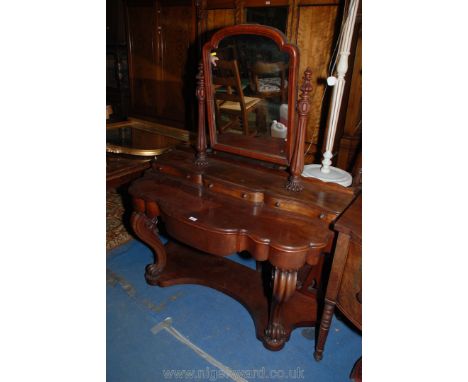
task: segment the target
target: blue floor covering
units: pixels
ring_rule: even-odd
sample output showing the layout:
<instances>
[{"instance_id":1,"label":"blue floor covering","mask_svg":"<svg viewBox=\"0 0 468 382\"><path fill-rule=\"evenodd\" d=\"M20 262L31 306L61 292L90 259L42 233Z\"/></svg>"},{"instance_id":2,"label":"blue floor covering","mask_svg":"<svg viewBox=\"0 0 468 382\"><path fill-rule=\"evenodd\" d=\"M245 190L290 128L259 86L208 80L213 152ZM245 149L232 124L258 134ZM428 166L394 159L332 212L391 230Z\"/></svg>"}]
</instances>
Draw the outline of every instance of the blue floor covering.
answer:
<instances>
[{"instance_id":1,"label":"blue floor covering","mask_svg":"<svg viewBox=\"0 0 468 382\"><path fill-rule=\"evenodd\" d=\"M147 285L144 278L144 267L154 260L150 250L138 241L134 240L107 253L107 379L111 382L131 382L179 380L231 381L228 377L168 331L163 329L154 335L150 329L170 316L174 328L209 355L248 381L291 379L309 381L349 381L349 374L355 362L361 355L361 335L334 317L327 341L323 361L317 362L313 359L314 337L312 328L299 328L294 330L289 341L281 351L273 352L264 348L261 342L256 339L253 322L245 308L233 299L217 291L199 285L180 285L164 288ZM229 258L251 267L255 266L254 260L242 259L236 254Z\"/></svg>"}]
</instances>

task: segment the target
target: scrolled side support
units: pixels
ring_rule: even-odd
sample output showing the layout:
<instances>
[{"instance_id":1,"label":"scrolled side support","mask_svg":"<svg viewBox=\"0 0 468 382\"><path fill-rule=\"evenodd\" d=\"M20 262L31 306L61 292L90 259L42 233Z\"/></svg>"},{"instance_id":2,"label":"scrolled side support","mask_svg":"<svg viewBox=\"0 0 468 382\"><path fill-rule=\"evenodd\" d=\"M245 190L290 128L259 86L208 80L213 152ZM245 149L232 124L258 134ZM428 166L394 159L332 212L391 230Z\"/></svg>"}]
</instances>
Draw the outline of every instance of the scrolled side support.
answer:
<instances>
[{"instance_id":1,"label":"scrolled side support","mask_svg":"<svg viewBox=\"0 0 468 382\"><path fill-rule=\"evenodd\" d=\"M149 264L146 268L145 276L149 284L154 284L162 272L166 264L167 255L164 246L159 237L157 226L158 221L157 217L149 218L144 213L138 212L133 212L131 219L131 225L135 233L138 237L140 239L151 248L155 256L155 261L153 264Z\"/></svg>"},{"instance_id":2,"label":"scrolled side support","mask_svg":"<svg viewBox=\"0 0 468 382\"><path fill-rule=\"evenodd\" d=\"M265 331L265 335L264 340L267 347L274 349L278 349L284 346L287 338L287 334L284 328L281 318L281 309L283 304L292 296L295 291L297 282L297 270L286 270L275 268L273 276L273 289L271 306L268 326Z\"/></svg>"}]
</instances>

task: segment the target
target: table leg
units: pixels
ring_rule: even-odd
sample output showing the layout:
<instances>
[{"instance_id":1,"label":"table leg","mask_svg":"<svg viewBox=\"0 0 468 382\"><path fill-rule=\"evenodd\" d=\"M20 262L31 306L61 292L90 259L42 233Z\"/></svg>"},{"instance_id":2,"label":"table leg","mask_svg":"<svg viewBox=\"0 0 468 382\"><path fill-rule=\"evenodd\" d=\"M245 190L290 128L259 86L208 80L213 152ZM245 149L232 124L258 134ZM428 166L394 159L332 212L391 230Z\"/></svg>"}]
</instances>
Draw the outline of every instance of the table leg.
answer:
<instances>
[{"instance_id":1,"label":"table leg","mask_svg":"<svg viewBox=\"0 0 468 382\"><path fill-rule=\"evenodd\" d=\"M149 264L146 268L145 277L150 284L155 283L159 276L162 272L166 264L167 255L166 254L165 248L160 239L158 233L157 224L158 220L156 216L151 218L147 217L145 214L138 212L133 212L131 222L132 227L136 235L146 244L152 249L155 255L155 261L153 264Z\"/></svg>"},{"instance_id":2,"label":"table leg","mask_svg":"<svg viewBox=\"0 0 468 382\"><path fill-rule=\"evenodd\" d=\"M268 326L265 331L265 344L269 347L273 349L282 347L287 339L287 335L281 319L281 310L283 303L287 301L293 294L295 292L297 280L297 270L286 270L275 268L274 273L274 281L271 306Z\"/></svg>"},{"instance_id":3,"label":"table leg","mask_svg":"<svg viewBox=\"0 0 468 382\"><path fill-rule=\"evenodd\" d=\"M321 320L320 325L318 337L316 345L316 349L314 353L314 357L316 361L320 361L323 357L324 346L326 341L329 330L331 323L335 307L335 303L325 298L325 303Z\"/></svg>"},{"instance_id":4,"label":"table leg","mask_svg":"<svg viewBox=\"0 0 468 382\"><path fill-rule=\"evenodd\" d=\"M335 308L335 303L337 298L348 253L350 238L348 235L340 233L338 236L332 267L329 278L328 283L320 325L317 342L315 348L314 357L316 361L320 361L322 358L325 344Z\"/></svg>"}]
</instances>

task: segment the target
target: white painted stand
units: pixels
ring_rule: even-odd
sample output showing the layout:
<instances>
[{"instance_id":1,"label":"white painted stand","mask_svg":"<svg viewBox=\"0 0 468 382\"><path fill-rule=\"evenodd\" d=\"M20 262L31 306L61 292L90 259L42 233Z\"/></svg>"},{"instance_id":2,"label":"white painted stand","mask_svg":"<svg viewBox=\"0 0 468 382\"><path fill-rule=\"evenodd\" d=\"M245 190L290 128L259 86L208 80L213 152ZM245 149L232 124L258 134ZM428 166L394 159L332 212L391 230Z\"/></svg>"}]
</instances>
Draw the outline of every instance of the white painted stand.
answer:
<instances>
[{"instance_id":1,"label":"white painted stand","mask_svg":"<svg viewBox=\"0 0 468 382\"><path fill-rule=\"evenodd\" d=\"M346 187L351 185L352 181L351 175L345 171L331 166L331 159L333 156L332 152L333 148L345 84L344 78L348 68L348 57L350 54L350 48L359 2L359 0L350 0L349 6L346 19L343 25L342 36L339 46L338 63L336 73L336 77L331 76L327 80L329 86L333 86L333 90L328 118L328 126L326 140L326 147L323 156L322 164L305 165L302 176L307 177L314 177L326 182L332 182L340 184Z\"/></svg>"},{"instance_id":2,"label":"white painted stand","mask_svg":"<svg viewBox=\"0 0 468 382\"><path fill-rule=\"evenodd\" d=\"M331 182L339 184L345 187L351 186L352 182L352 176L347 172L341 169L331 166L328 167L329 171L328 173L321 172L322 164L311 164L309 165L305 165L303 171L302 176L307 177L313 177L321 180L325 182Z\"/></svg>"}]
</instances>

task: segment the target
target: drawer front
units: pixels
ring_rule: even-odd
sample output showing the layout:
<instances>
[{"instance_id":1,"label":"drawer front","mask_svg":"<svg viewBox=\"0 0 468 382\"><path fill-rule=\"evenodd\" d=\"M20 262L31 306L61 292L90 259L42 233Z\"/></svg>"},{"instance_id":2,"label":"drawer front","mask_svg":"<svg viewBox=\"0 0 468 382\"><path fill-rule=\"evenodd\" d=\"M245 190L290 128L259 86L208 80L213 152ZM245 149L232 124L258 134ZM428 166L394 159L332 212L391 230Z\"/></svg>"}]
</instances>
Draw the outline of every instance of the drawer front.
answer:
<instances>
[{"instance_id":1,"label":"drawer front","mask_svg":"<svg viewBox=\"0 0 468 382\"><path fill-rule=\"evenodd\" d=\"M152 166L154 170L162 173L168 175L176 177L185 179L196 184L201 184L202 182L201 180L202 178L200 174L195 174L187 172L175 167L170 166L163 164L159 164L157 163Z\"/></svg>"},{"instance_id":2,"label":"drawer front","mask_svg":"<svg viewBox=\"0 0 468 382\"><path fill-rule=\"evenodd\" d=\"M275 196L265 195L265 204L271 207L290 212L306 216L312 218L319 218L327 222L330 222L337 217L335 214L325 213L320 209L308 204L299 202L293 200Z\"/></svg>"},{"instance_id":3,"label":"drawer front","mask_svg":"<svg viewBox=\"0 0 468 382\"><path fill-rule=\"evenodd\" d=\"M244 188L228 184L206 177L208 178L203 179L203 184L208 190L212 192L229 196L242 200L254 203L262 203L264 199L264 195L262 192L254 191Z\"/></svg>"},{"instance_id":4,"label":"drawer front","mask_svg":"<svg viewBox=\"0 0 468 382\"><path fill-rule=\"evenodd\" d=\"M346 316L349 320L353 322L357 327L361 329L362 323L362 267L361 244L351 240L347 259L337 299L337 306Z\"/></svg>"}]
</instances>

